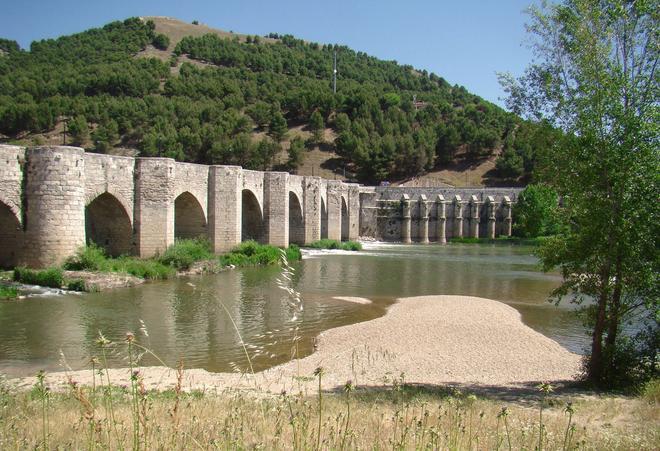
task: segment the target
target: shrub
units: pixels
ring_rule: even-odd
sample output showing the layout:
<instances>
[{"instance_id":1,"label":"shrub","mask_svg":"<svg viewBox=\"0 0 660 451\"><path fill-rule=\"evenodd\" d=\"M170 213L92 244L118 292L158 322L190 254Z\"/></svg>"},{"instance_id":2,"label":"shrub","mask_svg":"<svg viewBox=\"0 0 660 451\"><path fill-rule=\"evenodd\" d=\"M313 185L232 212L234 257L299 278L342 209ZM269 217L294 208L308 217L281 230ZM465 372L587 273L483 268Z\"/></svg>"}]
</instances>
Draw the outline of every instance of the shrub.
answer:
<instances>
[{"instance_id":1,"label":"shrub","mask_svg":"<svg viewBox=\"0 0 660 451\"><path fill-rule=\"evenodd\" d=\"M169 47L170 41L169 37L163 34L157 34L153 39L152 43L154 47L160 50L165 50Z\"/></svg>"},{"instance_id":2,"label":"shrub","mask_svg":"<svg viewBox=\"0 0 660 451\"><path fill-rule=\"evenodd\" d=\"M188 269L194 262L213 258L213 254L211 251L211 246L209 240L199 238L197 239L185 239L177 240L173 246L172 244L158 260L160 263L174 267L178 269Z\"/></svg>"},{"instance_id":3,"label":"shrub","mask_svg":"<svg viewBox=\"0 0 660 451\"><path fill-rule=\"evenodd\" d=\"M59 268L50 268L43 270L34 270L23 267L18 267L14 269L14 280L22 283L42 286L56 288L62 288L64 281L62 270Z\"/></svg>"},{"instance_id":4,"label":"shrub","mask_svg":"<svg viewBox=\"0 0 660 451\"><path fill-rule=\"evenodd\" d=\"M308 247L318 249L338 249L350 251L358 251L362 250L362 246L360 242L352 241L341 242L337 240L327 239L321 239L306 246Z\"/></svg>"},{"instance_id":5,"label":"shrub","mask_svg":"<svg viewBox=\"0 0 660 451\"><path fill-rule=\"evenodd\" d=\"M104 250L100 247L93 243L89 245L82 247L72 256L67 258L63 266L65 270L110 271L110 264Z\"/></svg>"},{"instance_id":6,"label":"shrub","mask_svg":"<svg viewBox=\"0 0 660 451\"><path fill-rule=\"evenodd\" d=\"M80 279L76 279L72 280L67 281L67 289L71 291L77 291L81 292L88 291L84 280Z\"/></svg>"},{"instance_id":7,"label":"shrub","mask_svg":"<svg viewBox=\"0 0 660 451\"><path fill-rule=\"evenodd\" d=\"M0 285L0 299L9 299L16 298L18 295L18 291L15 287Z\"/></svg>"},{"instance_id":8,"label":"shrub","mask_svg":"<svg viewBox=\"0 0 660 451\"><path fill-rule=\"evenodd\" d=\"M270 265L279 263L281 254L278 247L270 245L263 245L251 240L242 243L230 252L219 257L218 258L221 265L226 266L232 265L237 266ZM291 261L301 260L302 255L298 246L292 244L286 250L287 259Z\"/></svg>"},{"instance_id":9,"label":"shrub","mask_svg":"<svg viewBox=\"0 0 660 451\"><path fill-rule=\"evenodd\" d=\"M125 273L146 279L166 279L171 277L175 274L175 270L173 267L165 265L158 261L154 260L145 260L128 257L119 257L119 258L111 260L111 271Z\"/></svg>"}]
</instances>

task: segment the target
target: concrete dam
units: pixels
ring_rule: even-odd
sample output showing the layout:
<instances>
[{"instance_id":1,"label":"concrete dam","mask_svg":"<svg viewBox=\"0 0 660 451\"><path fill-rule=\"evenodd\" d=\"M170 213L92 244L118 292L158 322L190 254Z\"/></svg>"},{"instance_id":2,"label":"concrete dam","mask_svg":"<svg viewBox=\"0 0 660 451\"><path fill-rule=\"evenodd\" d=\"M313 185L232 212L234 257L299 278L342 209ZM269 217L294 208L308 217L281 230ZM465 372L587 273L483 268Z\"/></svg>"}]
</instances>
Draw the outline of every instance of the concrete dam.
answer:
<instances>
[{"instance_id":1,"label":"concrete dam","mask_svg":"<svg viewBox=\"0 0 660 451\"><path fill-rule=\"evenodd\" d=\"M0 145L0 267L26 266L43 267L58 264L86 243L96 243L112 256L129 255L148 257L161 253L178 238L206 237L216 253L226 252L242 241L250 239L278 246L303 245L322 239L353 240L362 237L388 241L444 243L450 237L493 237L511 234L512 208L520 188L436 188L366 187L357 184L278 172L251 171L234 166L181 163L168 158L137 158L88 153L81 148L61 146L27 147Z\"/></svg>"}]
</instances>

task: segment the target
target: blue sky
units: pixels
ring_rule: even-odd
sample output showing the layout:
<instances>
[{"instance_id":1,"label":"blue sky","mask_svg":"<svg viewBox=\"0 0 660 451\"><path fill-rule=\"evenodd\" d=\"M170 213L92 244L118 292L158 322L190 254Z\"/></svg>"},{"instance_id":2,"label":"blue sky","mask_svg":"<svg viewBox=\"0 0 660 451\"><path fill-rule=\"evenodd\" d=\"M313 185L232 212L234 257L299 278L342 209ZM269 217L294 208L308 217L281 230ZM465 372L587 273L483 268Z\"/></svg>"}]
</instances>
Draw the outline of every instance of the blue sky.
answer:
<instances>
[{"instance_id":1,"label":"blue sky","mask_svg":"<svg viewBox=\"0 0 660 451\"><path fill-rule=\"evenodd\" d=\"M463 85L470 91L500 105L503 94L497 82L496 71L507 71L518 75L531 60L531 53L523 44L525 38L524 25L527 19L524 10L534 0L408 0L356 1L275 0L271 1L249 0L238 1L214 0L132 0L99 1L95 0L26 0L20 1L4 0L0 20L0 37L17 40L23 48L28 48L31 41L73 33L132 16L155 15L175 17L185 21L197 20L211 27L248 34L289 33L306 40L322 43L338 43L383 59L393 60L438 74L451 83Z\"/></svg>"}]
</instances>

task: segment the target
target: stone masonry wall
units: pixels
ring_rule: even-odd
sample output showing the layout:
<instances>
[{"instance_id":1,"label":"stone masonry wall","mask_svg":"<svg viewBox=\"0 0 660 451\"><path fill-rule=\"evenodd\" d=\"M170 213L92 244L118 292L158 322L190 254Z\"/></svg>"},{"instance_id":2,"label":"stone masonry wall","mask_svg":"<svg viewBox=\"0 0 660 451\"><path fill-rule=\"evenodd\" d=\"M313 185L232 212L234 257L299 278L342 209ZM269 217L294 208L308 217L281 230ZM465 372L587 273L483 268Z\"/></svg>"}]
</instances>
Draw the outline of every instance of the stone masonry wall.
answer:
<instances>
[{"instance_id":1,"label":"stone masonry wall","mask_svg":"<svg viewBox=\"0 0 660 451\"><path fill-rule=\"evenodd\" d=\"M244 215L243 194L246 189L255 200L249 204L251 220L256 220L260 240L280 246L287 246L290 238L302 243L310 243L324 237L335 239L355 239L361 236L386 240L437 241L455 236L493 236L511 234L511 204L517 200L519 188L487 188L479 189L367 187L314 177L302 177L285 173L252 171L233 166L208 166L177 162L167 158L132 158L86 153L80 148L58 146L25 148L0 144L0 266L12 266L20 263L40 267L61 263L89 238L114 253L132 253L146 257L162 252L175 240L175 228L182 237L207 235L215 252L226 252L241 242ZM302 214L298 211L291 222L290 199L296 200L302 206ZM86 210L90 219L86 227Z\"/></svg>"}]
</instances>

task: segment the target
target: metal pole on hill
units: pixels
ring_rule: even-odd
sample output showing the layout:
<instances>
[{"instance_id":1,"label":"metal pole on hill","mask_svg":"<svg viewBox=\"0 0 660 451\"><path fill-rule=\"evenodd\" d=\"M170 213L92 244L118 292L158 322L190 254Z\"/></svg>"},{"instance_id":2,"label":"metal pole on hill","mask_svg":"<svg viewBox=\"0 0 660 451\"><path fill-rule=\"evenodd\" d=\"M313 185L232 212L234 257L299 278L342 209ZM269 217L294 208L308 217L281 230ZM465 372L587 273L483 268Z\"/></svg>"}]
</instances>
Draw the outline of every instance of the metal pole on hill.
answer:
<instances>
[{"instance_id":1,"label":"metal pole on hill","mask_svg":"<svg viewBox=\"0 0 660 451\"><path fill-rule=\"evenodd\" d=\"M335 49L334 53L333 64L333 94L336 94L337 71L337 53Z\"/></svg>"}]
</instances>

